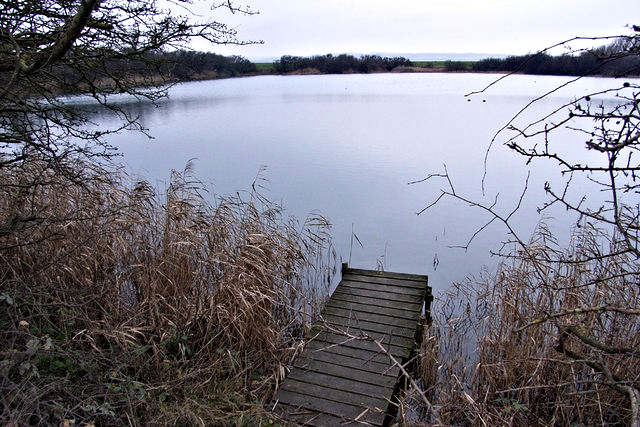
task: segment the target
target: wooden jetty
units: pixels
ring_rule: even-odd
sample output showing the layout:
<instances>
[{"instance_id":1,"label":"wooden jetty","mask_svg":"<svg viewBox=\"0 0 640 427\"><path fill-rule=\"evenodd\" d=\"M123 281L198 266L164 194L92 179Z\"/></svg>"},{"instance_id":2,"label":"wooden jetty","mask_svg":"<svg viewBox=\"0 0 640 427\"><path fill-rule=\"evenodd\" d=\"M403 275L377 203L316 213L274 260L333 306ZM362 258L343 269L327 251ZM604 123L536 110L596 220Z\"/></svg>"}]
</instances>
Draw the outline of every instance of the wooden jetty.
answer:
<instances>
[{"instance_id":1,"label":"wooden jetty","mask_svg":"<svg viewBox=\"0 0 640 427\"><path fill-rule=\"evenodd\" d=\"M322 319L313 326L303 352L296 360L292 369L278 390L272 403L273 410L283 418L295 424L318 426L367 425L381 426L390 421L394 407L391 403L399 385L401 372L392 359L405 363L412 354L423 306L428 317L432 297L427 276L354 269L342 264L342 279L322 312Z\"/></svg>"}]
</instances>

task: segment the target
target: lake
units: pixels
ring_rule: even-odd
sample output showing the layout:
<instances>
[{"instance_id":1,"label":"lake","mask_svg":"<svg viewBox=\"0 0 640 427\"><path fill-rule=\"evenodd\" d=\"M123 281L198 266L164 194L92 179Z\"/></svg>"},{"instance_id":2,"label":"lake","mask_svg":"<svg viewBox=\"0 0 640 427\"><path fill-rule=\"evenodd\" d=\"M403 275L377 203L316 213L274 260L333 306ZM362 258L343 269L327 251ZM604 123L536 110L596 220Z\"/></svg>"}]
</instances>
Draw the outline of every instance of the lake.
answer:
<instances>
[{"instance_id":1,"label":"lake","mask_svg":"<svg viewBox=\"0 0 640 427\"><path fill-rule=\"evenodd\" d=\"M469 275L477 275L485 265L494 269L498 259L489 255L509 238L504 227L493 223L474 240L467 250L451 247L464 244L489 218L485 213L457 201L445 199L421 215L415 214L435 200L446 185L443 179L408 185L433 173L443 173L445 163L457 193L479 201L492 201L498 193L497 211L508 213L517 203L529 170L524 161L501 145L507 137L499 137L488 156L484 197L481 186L485 154L493 135L533 98L569 80L562 77L512 76L483 93L467 97L463 95L483 88L499 76L484 74L428 74L323 75L319 76L268 76L183 83L170 88L170 98L156 106L140 103L128 104L155 139L129 131L110 136L108 141L118 147L130 172L154 182L167 182L172 169L182 170L188 161L195 158L195 174L217 194L227 194L250 189L261 168L266 166L264 195L274 201L281 201L288 213L302 220L313 210L327 216L333 225L334 246L340 258L354 267L427 274L434 289L443 289ZM531 170L529 190L512 222L523 238L528 239L541 217L535 209L545 201L542 186L555 172L553 165L540 165ZM518 120L523 124L560 104L591 91L621 83L610 79L588 78L545 99ZM569 229L576 219L561 211L549 211L560 239L568 239ZM584 144L576 133L564 132L562 144L581 157ZM108 124L107 114L100 119Z\"/></svg>"}]
</instances>

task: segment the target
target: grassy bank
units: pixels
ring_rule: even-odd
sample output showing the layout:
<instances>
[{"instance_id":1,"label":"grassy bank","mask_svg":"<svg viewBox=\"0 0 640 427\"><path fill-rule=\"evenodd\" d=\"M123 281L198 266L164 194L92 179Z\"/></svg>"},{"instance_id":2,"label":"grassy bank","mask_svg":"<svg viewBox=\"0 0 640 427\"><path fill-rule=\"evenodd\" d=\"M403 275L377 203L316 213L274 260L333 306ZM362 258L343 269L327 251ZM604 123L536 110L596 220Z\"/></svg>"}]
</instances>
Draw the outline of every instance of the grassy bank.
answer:
<instances>
[{"instance_id":1,"label":"grassy bank","mask_svg":"<svg viewBox=\"0 0 640 427\"><path fill-rule=\"evenodd\" d=\"M319 217L300 224L253 190L244 197L205 197L205 188L187 171L173 174L169 187L160 194L145 182L134 182L121 172L84 164L83 182L75 186L34 161L3 175L0 190L0 314L0 389L3 425L65 425L87 423L91 425L140 425L154 423L181 425L254 425L270 419L262 406L284 373L284 367L297 350L309 317L321 304L326 292L321 286L309 287L307 280L321 285L332 272L313 267L325 264L329 225Z\"/></svg>"}]
</instances>

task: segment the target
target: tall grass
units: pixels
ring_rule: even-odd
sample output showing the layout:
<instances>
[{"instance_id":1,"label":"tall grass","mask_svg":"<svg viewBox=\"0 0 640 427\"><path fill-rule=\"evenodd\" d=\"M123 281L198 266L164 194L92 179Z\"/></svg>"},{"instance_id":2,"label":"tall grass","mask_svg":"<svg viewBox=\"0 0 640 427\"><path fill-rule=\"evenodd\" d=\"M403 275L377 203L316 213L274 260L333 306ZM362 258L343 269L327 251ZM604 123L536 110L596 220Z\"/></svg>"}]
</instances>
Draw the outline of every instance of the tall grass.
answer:
<instances>
[{"instance_id":1,"label":"tall grass","mask_svg":"<svg viewBox=\"0 0 640 427\"><path fill-rule=\"evenodd\" d=\"M504 261L494 276L485 272L479 279L470 279L437 298L433 308L434 321L425 334L421 350L420 380L443 423L457 425L630 425L632 418L630 393L640 389L640 266L638 260L628 254L617 254L620 241L586 223L576 233L569 247L561 250L543 223L526 249L512 252L513 257ZM417 409L410 396L404 404L414 408L413 419L433 420L432 415Z\"/></svg>"},{"instance_id":2,"label":"tall grass","mask_svg":"<svg viewBox=\"0 0 640 427\"><path fill-rule=\"evenodd\" d=\"M334 271L329 249L329 225L320 215L301 223L284 215L280 207L261 196L256 185L246 196L212 197L192 175L189 164L183 173L174 172L165 194L159 194L145 181L132 182L123 172L85 164L74 166L83 169L84 181L76 186L36 162L3 173L0 179L0 384L2 423L11 425L76 423L85 422L99 425L174 424L219 424L257 422L266 417L260 405L283 375L284 367L300 345L309 316L319 309L327 290L308 286L308 282L325 283Z\"/></svg>"}]
</instances>

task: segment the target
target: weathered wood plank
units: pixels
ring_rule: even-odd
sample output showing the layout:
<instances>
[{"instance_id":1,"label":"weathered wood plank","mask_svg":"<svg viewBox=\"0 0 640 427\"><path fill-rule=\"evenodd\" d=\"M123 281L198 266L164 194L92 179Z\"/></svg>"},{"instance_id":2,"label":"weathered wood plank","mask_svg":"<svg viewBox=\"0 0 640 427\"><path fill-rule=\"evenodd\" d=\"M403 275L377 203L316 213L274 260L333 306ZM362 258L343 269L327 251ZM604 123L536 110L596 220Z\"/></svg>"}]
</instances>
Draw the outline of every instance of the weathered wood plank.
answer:
<instances>
[{"instance_id":1,"label":"weathered wood plank","mask_svg":"<svg viewBox=\"0 0 640 427\"><path fill-rule=\"evenodd\" d=\"M409 295L417 297L422 297L424 292L422 288L417 288L400 286L396 286L388 284L381 284L372 282L354 281L345 279L340 282L340 286L353 287L361 289L366 289L383 291L388 288L390 294L396 294Z\"/></svg>"},{"instance_id":2,"label":"weathered wood plank","mask_svg":"<svg viewBox=\"0 0 640 427\"><path fill-rule=\"evenodd\" d=\"M404 335L394 334L393 331L387 331L381 332L354 328L350 328L351 336L349 336L336 332L342 330L346 332L347 327L341 327L333 326L329 327L320 323L312 328L310 338L325 341L327 336L337 336L343 339L340 342L347 340L353 337L353 340L357 346L359 341L364 340L376 340L382 343L404 348L405 347L412 347L414 339L414 337L408 338L405 333Z\"/></svg>"},{"instance_id":3,"label":"weathered wood plank","mask_svg":"<svg viewBox=\"0 0 640 427\"><path fill-rule=\"evenodd\" d=\"M313 410L329 414L340 414L341 418L352 421L358 417L360 421L376 425L381 425L386 413L386 408L365 408L334 401L317 396L311 396L304 394L296 393L280 389L278 395L278 400L283 403L293 406L297 406L309 410Z\"/></svg>"},{"instance_id":4,"label":"weathered wood plank","mask_svg":"<svg viewBox=\"0 0 640 427\"><path fill-rule=\"evenodd\" d=\"M352 335L356 337L353 341L357 346L359 341L367 340L367 337L378 341L383 344L404 348L408 348L412 347L414 339L403 336L399 336L391 333L392 332L384 333L372 331L363 331L361 332L367 336L362 335L362 338L359 337L357 331L352 331ZM336 333L333 328L329 329L324 325L320 324L313 327L309 336L320 341L327 341L327 337L337 336L338 340L337 342L342 342L352 337L350 337Z\"/></svg>"},{"instance_id":5,"label":"weathered wood plank","mask_svg":"<svg viewBox=\"0 0 640 427\"><path fill-rule=\"evenodd\" d=\"M383 386L360 382L356 380L342 379L338 379L339 383L337 387L345 391L349 391L374 397L385 397L391 392L396 380L394 377L394 382ZM336 377L330 374L319 372L309 371L302 369L293 369L290 373L285 384L289 378L302 382L332 387L337 383Z\"/></svg>"},{"instance_id":6,"label":"weathered wood plank","mask_svg":"<svg viewBox=\"0 0 640 427\"><path fill-rule=\"evenodd\" d=\"M361 275L369 277L380 278L390 278L410 281L423 282L428 282L428 275L421 275L406 273L399 273L382 271L368 270L359 269L353 268L347 268L342 274L343 278L344 277L350 274L357 275Z\"/></svg>"},{"instance_id":7,"label":"weathered wood plank","mask_svg":"<svg viewBox=\"0 0 640 427\"><path fill-rule=\"evenodd\" d=\"M328 353L338 355L344 355L364 361L371 361L386 364L390 364L391 362L390 358L385 354L380 352L378 349L374 350L366 350L366 349L343 346L334 346L327 349L328 343L320 341L311 341L306 344L305 352L324 353Z\"/></svg>"},{"instance_id":8,"label":"weathered wood plank","mask_svg":"<svg viewBox=\"0 0 640 427\"><path fill-rule=\"evenodd\" d=\"M391 327L414 328L416 327L416 323L414 319L397 318L383 315L384 314L365 312L357 312L344 308L325 306L323 313L325 318L331 316L337 316L345 318L376 323L383 325L387 325Z\"/></svg>"},{"instance_id":9,"label":"weathered wood plank","mask_svg":"<svg viewBox=\"0 0 640 427\"><path fill-rule=\"evenodd\" d=\"M363 331L383 333L391 333L394 335L409 338L413 340L415 336L415 324L413 330L408 327L395 326L361 320L354 318L347 318L328 314L324 316L324 320L327 324L338 327L342 330L349 331L357 335L359 331Z\"/></svg>"},{"instance_id":10,"label":"weathered wood plank","mask_svg":"<svg viewBox=\"0 0 640 427\"><path fill-rule=\"evenodd\" d=\"M334 348L332 347L342 346L371 351L376 352L380 351L379 347L373 342L369 340L347 340L345 337L333 334L322 332L312 339L319 343L323 343L324 345L323 349ZM385 341L380 341L384 348L393 356L400 359L409 355L410 349L405 346L394 345L393 339L391 345Z\"/></svg>"},{"instance_id":11,"label":"weathered wood plank","mask_svg":"<svg viewBox=\"0 0 640 427\"><path fill-rule=\"evenodd\" d=\"M412 294L404 292L391 292L381 289L369 289L366 287L358 285L363 283L353 282L347 282L349 283L342 282L336 290L346 294L356 295L370 298L397 301L401 301L409 303L423 303L423 294L417 292ZM416 290L412 288L396 288L399 290ZM384 287L388 287L388 285L384 285Z\"/></svg>"},{"instance_id":12,"label":"weathered wood plank","mask_svg":"<svg viewBox=\"0 0 640 427\"><path fill-rule=\"evenodd\" d=\"M307 363L308 359L311 360L321 361L331 363L337 366L341 366L351 368L357 370L367 371L381 375L386 375L396 378L398 373L398 368L389 362L383 363L373 360L364 360L347 354L333 353L326 351L306 351L297 358L302 363Z\"/></svg>"},{"instance_id":13,"label":"weathered wood plank","mask_svg":"<svg viewBox=\"0 0 640 427\"><path fill-rule=\"evenodd\" d=\"M311 382L304 382L294 378L282 384L282 389L312 396L330 397L331 400L360 407L365 407L378 408L385 411L388 403L385 399L379 396L373 396L359 393L353 386L357 386L359 383L352 381L338 381L334 382L335 386L331 387L327 384L318 384Z\"/></svg>"},{"instance_id":14,"label":"weathered wood plank","mask_svg":"<svg viewBox=\"0 0 640 427\"><path fill-rule=\"evenodd\" d=\"M371 307L379 307L390 308L414 313L422 310L422 301L418 302L405 302L396 300L382 299L378 299L346 293L342 292L339 288L334 291L331 300L338 300L369 305Z\"/></svg>"},{"instance_id":15,"label":"weathered wood plank","mask_svg":"<svg viewBox=\"0 0 640 427\"><path fill-rule=\"evenodd\" d=\"M425 286L425 282L421 282L405 281L394 279L375 277L369 277L357 275L349 275L344 278L345 282L354 283L369 283L387 286L390 286L397 294L397 288L404 289L412 293L422 292Z\"/></svg>"},{"instance_id":16,"label":"weathered wood plank","mask_svg":"<svg viewBox=\"0 0 640 427\"><path fill-rule=\"evenodd\" d=\"M344 280L355 282L372 283L381 284L399 287L410 288L421 290L425 288L424 287L426 282L420 281L411 281L394 279L390 278L380 277L372 277L352 274L348 274L343 276Z\"/></svg>"},{"instance_id":17,"label":"weathered wood plank","mask_svg":"<svg viewBox=\"0 0 640 427\"><path fill-rule=\"evenodd\" d=\"M379 314L392 317L405 319L417 322L420 312L413 312L405 310L399 310L381 307L371 307L370 305L357 303L349 303L351 302L331 298L324 307L332 307L345 309L360 313L370 313Z\"/></svg>"},{"instance_id":18,"label":"weathered wood plank","mask_svg":"<svg viewBox=\"0 0 640 427\"><path fill-rule=\"evenodd\" d=\"M358 389L353 387L359 384L353 381L347 382L343 380L339 380L332 384L316 384L312 382L305 382L293 377L282 385L282 389L292 392L313 396L321 397L325 399L364 408L377 408L384 411L388 407L388 402L385 397L389 390L385 390L384 394L372 395L359 393Z\"/></svg>"},{"instance_id":19,"label":"weathered wood plank","mask_svg":"<svg viewBox=\"0 0 640 427\"><path fill-rule=\"evenodd\" d=\"M344 419L336 416L307 410L303 408L294 407L284 403L278 403L272 409L281 417L290 421L296 425L303 426L317 427L334 426L342 425L345 421Z\"/></svg>"},{"instance_id":20,"label":"weathered wood plank","mask_svg":"<svg viewBox=\"0 0 640 427\"><path fill-rule=\"evenodd\" d=\"M338 381L339 379L355 381L364 384L375 385L386 388L392 388L398 377L394 377L375 372L371 372L338 365L318 360L307 360L297 360L294 365L294 368L320 374L332 376L334 381Z\"/></svg>"},{"instance_id":21,"label":"weathered wood plank","mask_svg":"<svg viewBox=\"0 0 640 427\"><path fill-rule=\"evenodd\" d=\"M354 426L359 425L363 425L332 414L328 414L293 406L283 403L278 403L274 409L281 417L285 418L299 426L309 426L318 427L335 426L350 425Z\"/></svg>"}]
</instances>

